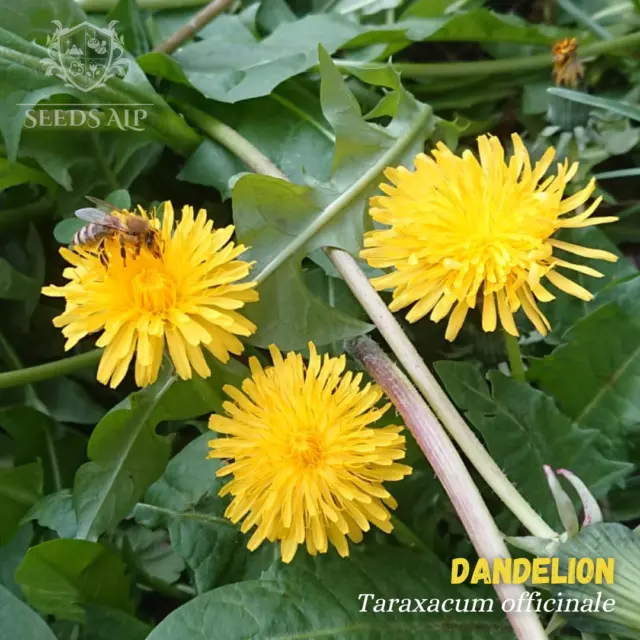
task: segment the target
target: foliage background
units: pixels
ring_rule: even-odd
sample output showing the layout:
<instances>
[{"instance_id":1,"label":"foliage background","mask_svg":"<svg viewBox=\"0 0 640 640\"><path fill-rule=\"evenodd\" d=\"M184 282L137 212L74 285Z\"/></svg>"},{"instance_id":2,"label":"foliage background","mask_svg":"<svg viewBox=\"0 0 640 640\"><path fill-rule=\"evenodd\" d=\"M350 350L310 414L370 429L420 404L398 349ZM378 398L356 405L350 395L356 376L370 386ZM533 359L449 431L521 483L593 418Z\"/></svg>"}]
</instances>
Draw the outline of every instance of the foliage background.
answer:
<instances>
[{"instance_id":1,"label":"foliage background","mask_svg":"<svg viewBox=\"0 0 640 640\"><path fill-rule=\"evenodd\" d=\"M356 254L368 222L365 205L386 165L411 164L412 155L440 140L465 149L484 131L503 137L520 130L534 156L553 143L561 157L573 150L581 159L580 181L601 175L602 213L620 215L619 224L575 232L578 243L619 252L619 263L605 265L606 279L581 282L598 295L590 305L562 297L545 308L555 329L544 339L522 325L529 368L527 384L506 376L502 341L470 321L454 345L443 341L443 328L426 320L404 328L501 467L546 520L559 527L541 465L572 469L600 499L607 520L635 525L640 515L637 424L640 420L640 283L634 258L640 239L638 189L638 42L585 57L592 109L557 97L550 117L550 45L559 38L576 34L584 52L640 30L640 4L610 0L511 2L428 0L271 0L233 5L172 56L150 51L195 13L197 8L156 9L153 2L122 1L88 19L100 25L117 19L133 64L128 77L86 94L67 90L38 63L53 19L70 26L86 19L83 9L104 9L102 2L2 0L0 34L0 299L0 514L0 629L3 637L28 640L233 638L511 638L508 624L499 615L359 613L358 593L375 593L382 597L493 597L485 589L451 586L448 573L451 557L474 556L463 530L425 460L411 442L408 457L416 471L393 490L399 504L393 537L371 531L344 561L333 552L313 559L300 552L290 566L283 566L273 545L248 553L244 536L224 518L215 461L206 459L205 415L221 409L221 385L237 383L246 375L245 357L225 367L212 362L212 378L167 384L167 371L153 387L137 392L129 379L115 392L97 385L92 368L54 367L52 378L28 377L16 386L15 371L64 358L63 339L50 321L61 310L56 302L39 296L42 284L60 281L59 242L68 242L74 228L73 213L88 193L124 206L171 201L206 208L218 227L233 222L238 240L251 246L262 299L248 314L260 327L246 351L264 360L264 346L303 350L310 338L330 352L341 352L344 338L373 332L373 326L320 249L329 244ZM151 103L144 132L121 132L103 122L99 129L22 128L28 104L89 102ZM250 173L243 161L200 131L220 131L218 122L229 125L269 157L292 182ZM484 495L505 534L519 534L519 524L487 490Z\"/></svg>"}]
</instances>

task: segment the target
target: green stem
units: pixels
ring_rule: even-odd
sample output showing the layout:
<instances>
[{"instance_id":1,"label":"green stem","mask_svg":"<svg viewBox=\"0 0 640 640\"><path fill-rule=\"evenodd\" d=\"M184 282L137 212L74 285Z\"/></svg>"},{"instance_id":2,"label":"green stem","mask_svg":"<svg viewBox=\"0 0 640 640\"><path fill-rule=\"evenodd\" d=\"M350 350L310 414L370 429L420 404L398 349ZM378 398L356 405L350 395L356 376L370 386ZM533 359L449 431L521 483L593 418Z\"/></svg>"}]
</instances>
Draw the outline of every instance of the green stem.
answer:
<instances>
[{"instance_id":1,"label":"green stem","mask_svg":"<svg viewBox=\"0 0 640 640\"><path fill-rule=\"evenodd\" d=\"M189 600L197 595L196 589L188 585L180 583L171 584L139 569L139 573L137 586L144 590L155 591L165 596L180 600Z\"/></svg>"},{"instance_id":2,"label":"green stem","mask_svg":"<svg viewBox=\"0 0 640 640\"><path fill-rule=\"evenodd\" d=\"M173 33L168 38L153 49L154 52L161 52L170 55L213 20L213 19L228 8L235 0L211 0L205 7Z\"/></svg>"},{"instance_id":3,"label":"green stem","mask_svg":"<svg viewBox=\"0 0 640 640\"><path fill-rule=\"evenodd\" d=\"M457 450L424 400L406 377L374 341L365 336L349 342L347 349L362 365L390 399L402 417L405 425L410 430L446 492L479 557L487 559L490 563L497 558L509 558L509 553L499 530L478 489ZM539 619L535 613L522 611L514 613L513 608L506 613L518 640L547 639ZM515 601L524 596L524 586L497 582L493 587L503 603L510 598Z\"/></svg>"},{"instance_id":4,"label":"green stem","mask_svg":"<svg viewBox=\"0 0 640 640\"><path fill-rule=\"evenodd\" d=\"M254 146L233 129L212 116L188 104L174 100L172 103L179 107L182 112L208 136L230 150L249 167L258 173L275 177L286 179L284 175L271 161L262 154L256 155Z\"/></svg>"},{"instance_id":5,"label":"green stem","mask_svg":"<svg viewBox=\"0 0 640 640\"><path fill-rule=\"evenodd\" d=\"M505 330L504 334L506 350L507 355L512 377L516 380L523 382L526 380L526 373L518 340L518 338L509 334Z\"/></svg>"},{"instance_id":6,"label":"green stem","mask_svg":"<svg viewBox=\"0 0 640 640\"><path fill-rule=\"evenodd\" d=\"M532 535L547 538L554 538L558 535L538 514L512 484L463 419L379 295L372 287L363 271L353 257L345 251L326 247L325 252L380 332L422 394L436 413L449 433L487 483ZM230 127L198 111L199 127L205 125L206 131L217 142L222 144L239 157L254 171L260 172L260 166L266 169L266 174L286 179L280 170L254 146L236 132L230 135ZM260 274L262 282L268 275L264 268Z\"/></svg>"},{"instance_id":7,"label":"green stem","mask_svg":"<svg viewBox=\"0 0 640 640\"><path fill-rule=\"evenodd\" d=\"M531 56L493 60L484 60L473 62L435 63L423 63L397 62L393 64L394 68L406 78L413 78L450 77L476 75L488 75L548 68L553 65L553 57L550 52ZM627 47L631 48L640 44L640 31L631 34L593 43L580 48L580 56L584 57L616 52ZM371 63L348 60L333 60L337 67L348 73L352 70L367 69L381 69L386 63Z\"/></svg>"},{"instance_id":8,"label":"green stem","mask_svg":"<svg viewBox=\"0 0 640 640\"><path fill-rule=\"evenodd\" d=\"M558 535L540 516L514 486L493 459L464 420L382 299L373 288L353 257L346 252L330 249L327 254L349 286L352 292L374 323L408 374L454 440L489 486L531 534L542 538L554 538Z\"/></svg>"},{"instance_id":9,"label":"green stem","mask_svg":"<svg viewBox=\"0 0 640 640\"><path fill-rule=\"evenodd\" d=\"M102 349L96 349L91 351L52 362L27 368L0 373L0 389L34 383L60 376L69 374L81 369L95 366L98 362L102 353Z\"/></svg>"}]
</instances>

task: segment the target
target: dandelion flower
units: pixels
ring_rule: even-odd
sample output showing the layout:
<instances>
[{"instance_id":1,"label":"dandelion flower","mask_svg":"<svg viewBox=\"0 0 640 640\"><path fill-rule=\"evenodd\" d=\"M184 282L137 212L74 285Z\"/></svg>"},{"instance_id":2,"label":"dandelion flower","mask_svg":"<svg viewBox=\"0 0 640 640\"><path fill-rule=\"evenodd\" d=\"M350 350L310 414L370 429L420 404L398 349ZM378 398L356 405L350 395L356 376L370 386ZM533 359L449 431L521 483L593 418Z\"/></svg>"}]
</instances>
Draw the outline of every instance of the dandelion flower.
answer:
<instances>
[{"instance_id":1,"label":"dandelion flower","mask_svg":"<svg viewBox=\"0 0 640 640\"><path fill-rule=\"evenodd\" d=\"M584 68L577 56L577 43L576 38L566 38L554 43L552 48L553 58L553 72L555 83L559 86L564 85L573 88L577 87L579 81L584 75Z\"/></svg>"},{"instance_id":2,"label":"dandelion flower","mask_svg":"<svg viewBox=\"0 0 640 640\"><path fill-rule=\"evenodd\" d=\"M604 275L590 267L574 263L553 255L556 249L582 257L616 261L615 254L554 239L553 234L561 228L578 228L615 221L615 217L590 218L602 199L597 199L582 212L568 216L586 202L595 189L595 181L573 195L563 198L565 187L575 175L579 165L557 164L557 175L544 177L554 158L555 149L549 148L532 170L528 153L520 138L513 134L514 152L507 164L501 142L494 136L478 137L479 160L468 150L457 156L440 142L430 156L418 154L414 172L403 167L386 169L385 175L394 185L383 184L379 187L387 195L371 198L370 215L378 222L390 228L368 231L361 256L373 267L394 269L389 273L371 280L376 290L393 288L392 312L413 305L406 317L409 322L415 322L429 313L432 321L437 322L450 314L446 335L447 340L454 340L462 326L469 309L474 308L481 297L483 331L496 330L497 318L509 334L518 336L513 314L521 308L542 335L548 332L550 324L538 307L538 302L548 302L556 297L541 283L545 279L562 291L586 301L593 295L558 271L564 268L595 277Z\"/></svg>"},{"instance_id":3,"label":"dandelion flower","mask_svg":"<svg viewBox=\"0 0 640 640\"><path fill-rule=\"evenodd\" d=\"M234 226L214 230L203 209L194 217L193 207L184 206L181 221L174 227L174 215L171 203L165 203L162 225L153 217L162 239L162 255L155 255L144 247L137 256L135 247L127 247L125 259L120 256L119 238L108 238L104 247L107 258L105 265L95 250L61 248L61 255L73 266L65 268L63 275L69 282L63 286L49 286L42 289L45 295L66 298L66 310L53 321L67 339L65 350L70 349L86 336L103 331L95 344L104 348L97 375L99 381L114 388L122 381L135 354L135 378L138 386L145 386L157 380L165 343L178 375L185 380L191 378L193 368L202 378L211 375L201 347L206 349L222 362L227 362L231 354L241 354L244 346L237 336L250 336L257 328L237 311L246 303L259 299L253 282L236 282L248 276L251 265L236 258L247 249L230 241ZM141 208L140 215L148 216Z\"/></svg>"},{"instance_id":4,"label":"dandelion flower","mask_svg":"<svg viewBox=\"0 0 640 640\"><path fill-rule=\"evenodd\" d=\"M210 440L210 458L232 459L218 471L217 476L233 476L219 494L234 496L224 515L235 523L244 520L240 529L245 533L257 526L247 545L253 551L265 540L280 541L283 562L291 562L298 546L305 542L309 554L326 553L329 541L343 558L349 554L347 538L358 543L372 523L385 532L392 530L388 508L396 508L396 503L382 482L400 480L411 472L411 467L395 462L405 456L405 438L400 435L402 426L371 427L391 405L377 407L383 391L370 383L361 388L362 373L345 372L345 357L318 356L314 345L309 343L310 357L306 369L301 355L292 352L283 357L275 346L269 348L274 365L263 369L256 358L250 358L251 378L245 379L241 390L227 385L224 390L233 401L223 404L228 417L211 415L209 429L228 436Z\"/></svg>"}]
</instances>

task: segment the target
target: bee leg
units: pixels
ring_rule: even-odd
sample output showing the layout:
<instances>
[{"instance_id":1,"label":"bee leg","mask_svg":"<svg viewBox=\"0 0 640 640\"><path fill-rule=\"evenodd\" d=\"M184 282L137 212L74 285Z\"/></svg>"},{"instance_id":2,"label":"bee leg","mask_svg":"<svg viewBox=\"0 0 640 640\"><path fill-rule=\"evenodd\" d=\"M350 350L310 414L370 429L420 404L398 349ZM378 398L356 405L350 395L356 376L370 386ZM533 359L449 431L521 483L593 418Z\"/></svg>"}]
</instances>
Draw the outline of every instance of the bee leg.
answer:
<instances>
[{"instance_id":1,"label":"bee leg","mask_svg":"<svg viewBox=\"0 0 640 640\"><path fill-rule=\"evenodd\" d=\"M124 236L121 233L119 237L120 249L120 253L123 261L123 265L127 266L126 265L126 249Z\"/></svg>"},{"instance_id":2,"label":"bee leg","mask_svg":"<svg viewBox=\"0 0 640 640\"><path fill-rule=\"evenodd\" d=\"M102 265L106 268L108 265L108 259L105 247L105 241L103 238L98 245L97 250L98 256Z\"/></svg>"},{"instance_id":3,"label":"bee leg","mask_svg":"<svg viewBox=\"0 0 640 640\"><path fill-rule=\"evenodd\" d=\"M140 255L142 246L142 243L138 242L136 246L136 251L135 256L136 258Z\"/></svg>"}]
</instances>

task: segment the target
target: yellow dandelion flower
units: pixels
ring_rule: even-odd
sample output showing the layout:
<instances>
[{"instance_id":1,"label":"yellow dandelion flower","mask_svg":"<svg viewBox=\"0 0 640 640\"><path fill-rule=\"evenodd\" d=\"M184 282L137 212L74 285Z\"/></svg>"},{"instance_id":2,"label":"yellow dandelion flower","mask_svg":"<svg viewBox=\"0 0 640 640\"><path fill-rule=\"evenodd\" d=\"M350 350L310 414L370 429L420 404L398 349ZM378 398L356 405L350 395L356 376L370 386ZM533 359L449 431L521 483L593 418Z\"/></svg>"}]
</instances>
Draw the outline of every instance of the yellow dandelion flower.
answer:
<instances>
[{"instance_id":1,"label":"yellow dandelion flower","mask_svg":"<svg viewBox=\"0 0 640 640\"><path fill-rule=\"evenodd\" d=\"M371 383L361 388L362 373L345 372L346 357L318 356L314 345L309 343L310 357L306 369L301 355L290 352L284 359L275 345L269 348L274 365L263 369L256 358L250 358L251 376L243 382L242 391L229 385L224 389L233 401L223 404L229 417L211 415L209 429L231 436L210 440L210 458L232 459L231 463L218 470L217 476L234 476L221 490L220 495L231 494L234 498L224 514L235 524L244 518L241 529L244 533L257 526L247 546L254 551L264 540L280 541L283 562L291 562L299 545L305 542L309 554L326 553L330 541L343 558L349 554L347 538L359 542L372 523L385 532L392 530L388 508L396 508L396 503L382 482L400 480L411 472L411 467L395 462L405 456L405 438L400 435L402 426L370 427L391 405L377 407L383 391Z\"/></svg>"},{"instance_id":2,"label":"yellow dandelion flower","mask_svg":"<svg viewBox=\"0 0 640 640\"><path fill-rule=\"evenodd\" d=\"M96 250L61 248L61 255L73 266L65 268L63 275L69 282L63 286L43 287L43 294L66 298L66 310L53 321L67 339L65 350L70 349L86 336L103 331L96 344L104 348L97 375L99 381L114 388L122 381L135 354L135 378L138 386L146 386L157 379L166 343L178 375L185 380L191 378L193 369L204 378L211 374L202 351L203 346L222 362L228 362L230 354L241 354L244 346L237 336L250 336L257 328L237 311L246 303L259 299L253 282L236 282L248 276L251 265L236 258L247 249L230 241L235 227L231 226L215 230L202 209L194 219L193 207L185 206L174 233L174 213L170 203L165 203L162 226L154 219L162 239L161 256L143 247L138 255L134 247L128 247L124 261L121 256L119 238L114 236L105 242L106 266ZM141 208L140 215L148 216Z\"/></svg>"},{"instance_id":3,"label":"yellow dandelion flower","mask_svg":"<svg viewBox=\"0 0 640 640\"><path fill-rule=\"evenodd\" d=\"M552 235L561 228L577 228L616 221L615 217L590 218L600 202L599 197L581 213L568 215L586 202L595 189L595 180L573 195L563 198L565 187L575 175L579 165L557 164L557 175L544 177L555 156L555 149L549 148L532 170L528 153L519 136L513 134L514 152L507 164L501 142L494 136L478 137L479 161L469 149L457 156L440 142L430 156L418 154L413 172L403 167L386 169L385 175L394 185L383 184L379 186L386 195L371 198L370 216L389 228L367 232L361 256L374 268L394 267L393 271L371 281L377 290L394 288L390 310L395 311L413 305L406 317L409 322L415 322L430 313L430 319L437 323L451 312L446 333L447 340L455 340L470 308L475 308L479 295L482 303L482 328L488 332L496 330L497 318L509 334L518 336L513 315L520 307L543 336L551 327L536 301L547 302L556 297L541 284L544 277L559 289L585 301L592 300L592 294L560 273L558 269L570 269L593 277L603 277L601 273L590 267L567 261L553 254L554 248L579 256L615 262L615 254L554 239Z\"/></svg>"},{"instance_id":4,"label":"yellow dandelion flower","mask_svg":"<svg viewBox=\"0 0 640 640\"><path fill-rule=\"evenodd\" d=\"M584 68L578 58L577 51L577 43L576 38L565 38L553 44L552 48L553 58L553 74L556 85L564 85L573 88L577 87L579 81L584 75Z\"/></svg>"}]
</instances>

